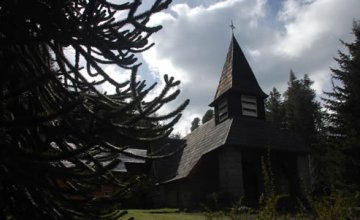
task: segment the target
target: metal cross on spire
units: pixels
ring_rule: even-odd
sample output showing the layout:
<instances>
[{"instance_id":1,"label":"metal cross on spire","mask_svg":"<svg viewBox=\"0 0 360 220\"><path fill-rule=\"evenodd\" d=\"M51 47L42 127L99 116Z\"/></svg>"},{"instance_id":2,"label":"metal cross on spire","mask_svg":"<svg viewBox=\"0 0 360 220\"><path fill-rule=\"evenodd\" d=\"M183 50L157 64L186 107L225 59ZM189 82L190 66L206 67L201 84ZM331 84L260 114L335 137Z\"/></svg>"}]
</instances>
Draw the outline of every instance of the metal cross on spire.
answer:
<instances>
[{"instance_id":1,"label":"metal cross on spire","mask_svg":"<svg viewBox=\"0 0 360 220\"><path fill-rule=\"evenodd\" d=\"M230 29L231 27L232 33L233 35L234 33L235 25L234 27L233 22L231 19Z\"/></svg>"}]
</instances>

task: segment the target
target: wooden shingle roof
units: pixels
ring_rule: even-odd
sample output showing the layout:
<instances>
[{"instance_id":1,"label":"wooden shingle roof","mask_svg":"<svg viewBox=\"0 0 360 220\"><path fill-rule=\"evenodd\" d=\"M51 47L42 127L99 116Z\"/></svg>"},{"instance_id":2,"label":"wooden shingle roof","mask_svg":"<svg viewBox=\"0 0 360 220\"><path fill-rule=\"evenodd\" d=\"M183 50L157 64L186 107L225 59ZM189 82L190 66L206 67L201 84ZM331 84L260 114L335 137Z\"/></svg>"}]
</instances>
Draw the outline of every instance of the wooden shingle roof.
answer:
<instances>
[{"instance_id":1,"label":"wooden shingle roof","mask_svg":"<svg viewBox=\"0 0 360 220\"><path fill-rule=\"evenodd\" d=\"M267 96L262 90L259 85L251 68L247 61L245 56L233 34L232 37L227 54L226 58L220 78L220 81L214 98L214 102L219 98L226 93L230 91L235 91L239 92L243 94L252 95L259 97L266 98Z\"/></svg>"},{"instance_id":2,"label":"wooden shingle roof","mask_svg":"<svg viewBox=\"0 0 360 220\"><path fill-rule=\"evenodd\" d=\"M191 171L199 161L202 156L207 153L225 144L232 120L229 120L216 126L215 125L215 120L211 120L199 127L187 136L185 138L187 144L182 153L180 160L178 164L176 173L173 178L169 179L168 182L183 178L188 176Z\"/></svg>"},{"instance_id":3,"label":"wooden shingle roof","mask_svg":"<svg viewBox=\"0 0 360 220\"><path fill-rule=\"evenodd\" d=\"M212 151L221 147L225 147L230 145L241 148L254 149L266 149L268 148L272 150L283 151L298 153L308 153L308 149L296 138L291 136L285 132L278 129L269 122L263 120L259 120L251 118L238 118L228 119L221 124L215 125L214 118L196 129L185 138L187 145L177 156L176 160L170 160L162 164L157 164L160 166L172 167L172 173L167 173L167 178L161 178L163 183L171 182L185 178L190 174L193 169L203 156Z\"/></svg>"}]
</instances>

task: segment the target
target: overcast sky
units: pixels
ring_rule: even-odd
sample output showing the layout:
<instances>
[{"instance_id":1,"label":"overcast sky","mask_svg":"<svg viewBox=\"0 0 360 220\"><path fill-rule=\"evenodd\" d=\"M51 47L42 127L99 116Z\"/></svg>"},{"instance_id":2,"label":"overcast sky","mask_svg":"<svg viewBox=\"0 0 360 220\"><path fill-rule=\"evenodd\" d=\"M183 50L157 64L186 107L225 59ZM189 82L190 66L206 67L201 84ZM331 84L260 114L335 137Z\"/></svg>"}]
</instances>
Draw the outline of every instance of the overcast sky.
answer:
<instances>
[{"instance_id":1,"label":"overcast sky","mask_svg":"<svg viewBox=\"0 0 360 220\"><path fill-rule=\"evenodd\" d=\"M251 67L262 89L268 94L272 87L276 87L281 93L286 89L290 68L300 79L306 72L314 82L314 88L320 97L323 91L331 89L329 67L337 67L337 63L332 59L337 56L337 50L345 50L339 41L341 39L347 42L352 42L354 38L351 32L352 23L354 19L360 19L360 0L231 0L216 1L211 0L174 0L169 9L152 17L151 24L163 24L163 29L151 37L151 41L157 43L154 47L141 55L140 59L143 63L140 70L142 78L151 82L156 81L161 82L164 74L168 74L182 81L180 88L182 92L178 99L167 105L167 109L172 109L189 97L191 103L184 112L183 117L176 127L176 131L184 135L190 131L190 124L194 117L201 117L209 109L208 105L214 97L231 37L230 21L235 25L234 34L246 56ZM151 1L144 1L145 6Z\"/></svg>"}]
</instances>

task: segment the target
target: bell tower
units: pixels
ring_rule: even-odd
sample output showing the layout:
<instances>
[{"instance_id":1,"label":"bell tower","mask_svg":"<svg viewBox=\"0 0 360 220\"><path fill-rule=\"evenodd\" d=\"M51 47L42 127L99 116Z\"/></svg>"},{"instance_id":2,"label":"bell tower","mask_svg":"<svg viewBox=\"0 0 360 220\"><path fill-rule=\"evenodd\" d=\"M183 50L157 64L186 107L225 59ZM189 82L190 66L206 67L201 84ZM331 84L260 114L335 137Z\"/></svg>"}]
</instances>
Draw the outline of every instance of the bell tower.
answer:
<instances>
[{"instance_id":1,"label":"bell tower","mask_svg":"<svg viewBox=\"0 0 360 220\"><path fill-rule=\"evenodd\" d=\"M265 120L265 111L264 100L268 97L262 90L258 83L252 70L234 35L232 33L232 38L229 47L224 65L214 99L210 106L214 108L215 116L215 120L217 124L222 122L229 118L240 117L246 117Z\"/></svg>"}]
</instances>

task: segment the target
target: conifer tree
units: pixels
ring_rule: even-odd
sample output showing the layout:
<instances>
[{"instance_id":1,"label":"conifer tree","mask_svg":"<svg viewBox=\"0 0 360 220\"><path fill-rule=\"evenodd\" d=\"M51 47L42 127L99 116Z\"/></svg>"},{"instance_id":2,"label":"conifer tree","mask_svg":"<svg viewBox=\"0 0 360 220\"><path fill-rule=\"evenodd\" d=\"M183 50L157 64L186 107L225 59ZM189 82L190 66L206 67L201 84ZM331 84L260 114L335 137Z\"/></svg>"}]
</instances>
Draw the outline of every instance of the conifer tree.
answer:
<instances>
[{"instance_id":1,"label":"conifer tree","mask_svg":"<svg viewBox=\"0 0 360 220\"><path fill-rule=\"evenodd\" d=\"M270 93L265 103L266 111L266 118L276 126L279 128L283 128L284 125L285 115L284 105L282 99L281 100L281 95L278 90L274 87Z\"/></svg>"},{"instance_id":2,"label":"conifer tree","mask_svg":"<svg viewBox=\"0 0 360 220\"><path fill-rule=\"evenodd\" d=\"M165 85L158 96L150 100L144 99L156 84L147 87L144 81L137 81L136 76L139 65L135 54L144 51L153 45L147 41L151 35L161 29L161 26L151 27L146 24L152 15L164 9L170 4L170 0L156 0L150 9L138 11L141 1L136 0L119 4L104 0L66 0L62 1L46 0L33 0L29 1L0 1L0 98L1 102L0 113L0 219L118 219L124 214L121 202L136 182L125 182L112 174L111 169L119 163L118 154L124 154L128 156L139 157L126 151L131 145L148 146L156 141L168 136L188 102L186 101L176 109L164 115L155 114L164 104L175 99L180 92L174 89L180 83L171 77L164 76ZM110 77L104 69L108 65L131 70L131 75L126 82L119 82ZM93 195L105 184L117 185L118 189L110 198L97 197ZM107 83L115 89L115 94L106 95L99 91L98 87ZM156 126L151 126L156 122L161 122Z\"/></svg>"},{"instance_id":3,"label":"conifer tree","mask_svg":"<svg viewBox=\"0 0 360 220\"><path fill-rule=\"evenodd\" d=\"M319 127L320 117L321 117L320 106L319 102L315 100L316 96L315 92L310 86L314 83L310 79L306 73L303 79L298 80L292 70L290 74L288 85L288 89L284 92L284 97L285 119L286 129L296 134L304 140L306 144L310 145L316 141L317 128Z\"/></svg>"},{"instance_id":4,"label":"conifer tree","mask_svg":"<svg viewBox=\"0 0 360 220\"><path fill-rule=\"evenodd\" d=\"M328 134L329 142L335 143L335 149L338 157L337 160L341 167L341 179L344 184L360 189L360 101L360 22L354 22L352 30L356 40L352 43L346 43L341 41L344 46L348 49L348 53L338 51L338 58L335 58L339 65L339 69L331 69L333 84L332 92L325 92L328 98L324 98L325 106L329 112L329 130Z\"/></svg>"},{"instance_id":5,"label":"conifer tree","mask_svg":"<svg viewBox=\"0 0 360 220\"><path fill-rule=\"evenodd\" d=\"M192 122L191 125L191 129L190 127L191 132L195 130L195 129L199 127L200 123L199 125L200 121L200 118L196 117L195 117Z\"/></svg>"},{"instance_id":6,"label":"conifer tree","mask_svg":"<svg viewBox=\"0 0 360 220\"><path fill-rule=\"evenodd\" d=\"M324 160L323 156L325 148L321 141L322 121L322 114L319 102L315 100L316 96L315 91L310 87L313 83L306 73L302 79L297 79L293 71L290 71L290 75L287 89L284 94L285 124L285 128L292 133L298 136L309 149L310 151L310 170L312 178L311 191L317 194L322 194L324 190L327 186L323 186L326 182L326 173L324 169Z\"/></svg>"},{"instance_id":7,"label":"conifer tree","mask_svg":"<svg viewBox=\"0 0 360 220\"><path fill-rule=\"evenodd\" d=\"M208 109L210 110L207 110L205 114L203 115L202 120L202 124L203 124L210 120L214 117L214 114L212 109Z\"/></svg>"}]
</instances>

